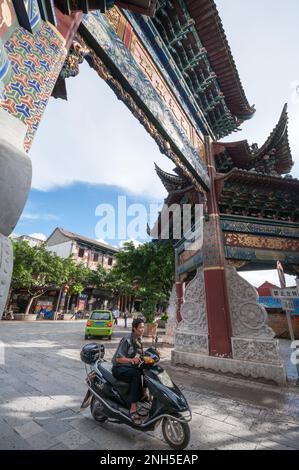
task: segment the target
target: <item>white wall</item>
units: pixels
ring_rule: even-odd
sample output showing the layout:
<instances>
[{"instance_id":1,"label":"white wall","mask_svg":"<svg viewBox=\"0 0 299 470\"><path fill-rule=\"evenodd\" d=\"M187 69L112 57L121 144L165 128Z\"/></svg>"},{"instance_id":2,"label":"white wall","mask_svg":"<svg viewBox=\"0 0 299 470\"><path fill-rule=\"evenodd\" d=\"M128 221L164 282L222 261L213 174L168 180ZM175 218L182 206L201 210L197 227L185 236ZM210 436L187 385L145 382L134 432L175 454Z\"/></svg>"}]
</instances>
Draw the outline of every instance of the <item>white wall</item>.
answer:
<instances>
[{"instance_id":1,"label":"white wall","mask_svg":"<svg viewBox=\"0 0 299 470\"><path fill-rule=\"evenodd\" d=\"M69 256L70 256L72 248L72 241L66 241L68 242L57 244L58 245L46 246L46 248L47 250L55 253L62 258L66 258Z\"/></svg>"}]
</instances>

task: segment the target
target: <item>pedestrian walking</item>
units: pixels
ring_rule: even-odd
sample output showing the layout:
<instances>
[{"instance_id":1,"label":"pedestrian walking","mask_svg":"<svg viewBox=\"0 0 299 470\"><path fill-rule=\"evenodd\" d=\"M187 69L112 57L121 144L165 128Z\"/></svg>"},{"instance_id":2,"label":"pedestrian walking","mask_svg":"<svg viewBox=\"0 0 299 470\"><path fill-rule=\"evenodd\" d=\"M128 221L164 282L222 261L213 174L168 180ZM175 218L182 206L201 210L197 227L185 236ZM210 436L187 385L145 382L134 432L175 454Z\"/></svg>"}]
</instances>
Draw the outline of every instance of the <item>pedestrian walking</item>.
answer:
<instances>
[{"instance_id":1,"label":"pedestrian walking","mask_svg":"<svg viewBox=\"0 0 299 470\"><path fill-rule=\"evenodd\" d=\"M127 322L129 314L128 310L126 307L124 314L125 329L126 327L127 329Z\"/></svg>"},{"instance_id":2,"label":"pedestrian walking","mask_svg":"<svg viewBox=\"0 0 299 470\"><path fill-rule=\"evenodd\" d=\"M75 320L76 318L78 309L79 308L75 307L74 306L72 315L70 319L73 319L75 316Z\"/></svg>"},{"instance_id":3,"label":"pedestrian walking","mask_svg":"<svg viewBox=\"0 0 299 470\"><path fill-rule=\"evenodd\" d=\"M117 325L118 323L118 319L120 315L120 313L118 308L115 308L112 313L114 318L114 324Z\"/></svg>"}]
</instances>

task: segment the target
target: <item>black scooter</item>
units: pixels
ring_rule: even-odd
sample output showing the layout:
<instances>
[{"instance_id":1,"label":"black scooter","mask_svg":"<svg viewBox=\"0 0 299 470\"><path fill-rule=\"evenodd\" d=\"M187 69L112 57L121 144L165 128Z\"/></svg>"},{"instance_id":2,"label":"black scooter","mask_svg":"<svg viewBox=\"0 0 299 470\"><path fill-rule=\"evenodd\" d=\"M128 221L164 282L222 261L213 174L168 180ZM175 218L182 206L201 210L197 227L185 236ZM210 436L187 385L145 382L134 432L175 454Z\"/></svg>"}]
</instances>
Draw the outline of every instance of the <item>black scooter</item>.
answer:
<instances>
[{"instance_id":1,"label":"black scooter","mask_svg":"<svg viewBox=\"0 0 299 470\"><path fill-rule=\"evenodd\" d=\"M161 422L164 439L174 449L185 449L190 441L190 429L188 423L192 418L191 410L184 396L179 389L172 381L166 371L159 365L160 357L155 347L151 347L144 352L140 366L143 372L144 384L149 390L150 399L148 404L139 404L138 413L144 416L143 424L137 424L131 419L129 411L130 407L129 389L130 384L116 380L112 374L112 363L104 361L105 350L104 345L99 345L95 343L91 343L84 346L81 351L81 359L85 364L87 376L86 383L88 390L80 408L86 408L90 406L92 416L97 421L102 423L108 420L115 423L125 424L142 431L151 431L157 428ZM91 367L88 372L86 364Z\"/></svg>"}]
</instances>

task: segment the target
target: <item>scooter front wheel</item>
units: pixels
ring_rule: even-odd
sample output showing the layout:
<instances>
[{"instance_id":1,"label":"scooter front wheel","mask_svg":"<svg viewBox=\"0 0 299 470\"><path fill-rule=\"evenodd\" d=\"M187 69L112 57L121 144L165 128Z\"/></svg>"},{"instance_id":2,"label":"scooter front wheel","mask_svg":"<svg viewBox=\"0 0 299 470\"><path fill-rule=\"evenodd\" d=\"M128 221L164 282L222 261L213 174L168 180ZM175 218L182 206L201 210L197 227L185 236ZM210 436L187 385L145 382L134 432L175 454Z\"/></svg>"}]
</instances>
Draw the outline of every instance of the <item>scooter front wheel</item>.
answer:
<instances>
[{"instance_id":1,"label":"scooter front wheel","mask_svg":"<svg viewBox=\"0 0 299 470\"><path fill-rule=\"evenodd\" d=\"M108 419L103 413L103 407L101 403L98 400L97 401L93 395L90 405L90 407L91 413L94 419L98 422L104 422Z\"/></svg>"},{"instance_id":2,"label":"scooter front wheel","mask_svg":"<svg viewBox=\"0 0 299 470\"><path fill-rule=\"evenodd\" d=\"M174 449L181 450L186 448L190 440L190 429L188 423L184 423L178 420L174 417L164 417L162 423L162 427L163 437L170 447Z\"/></svg>"}]
</instances>

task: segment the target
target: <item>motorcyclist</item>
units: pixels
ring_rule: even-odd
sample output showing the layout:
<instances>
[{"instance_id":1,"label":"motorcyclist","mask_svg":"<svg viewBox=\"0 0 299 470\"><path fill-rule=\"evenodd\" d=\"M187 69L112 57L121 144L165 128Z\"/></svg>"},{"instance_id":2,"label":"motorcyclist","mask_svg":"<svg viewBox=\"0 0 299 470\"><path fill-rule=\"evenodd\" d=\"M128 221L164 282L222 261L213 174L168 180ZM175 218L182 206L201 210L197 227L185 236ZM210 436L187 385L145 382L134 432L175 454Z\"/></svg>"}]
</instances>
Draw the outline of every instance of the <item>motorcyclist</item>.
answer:
<instances>
[{"instance_id":1,"label":"motorcyclist","mask_svg":"<svg viewBox=\"0 0 299 470\"><path fill-rule=\"evenodd\" d=\"M114 377L118 380L130 383L130 394L131 400L130 415L135 424L142 424L142 420L137 410L137 403L142 397L143 392L142 387L142 370L139 366L141 362L139 355L143 353L143 350L141 341L144 331L144 320L141 318L135 318L132 323L132 333L122 338L112 359L113 366L112 371Z\"/></svg>"}]
</instances>

